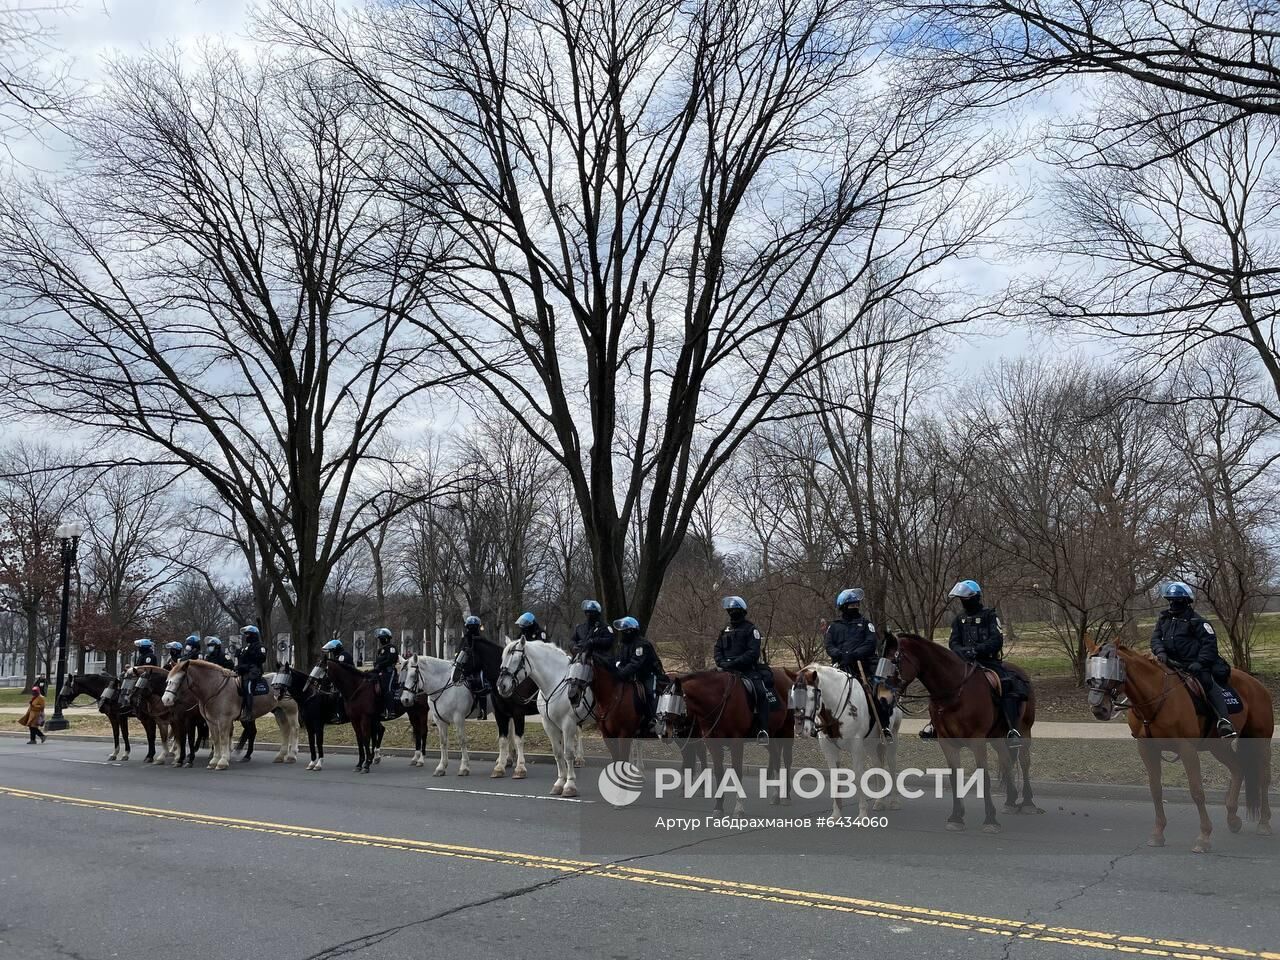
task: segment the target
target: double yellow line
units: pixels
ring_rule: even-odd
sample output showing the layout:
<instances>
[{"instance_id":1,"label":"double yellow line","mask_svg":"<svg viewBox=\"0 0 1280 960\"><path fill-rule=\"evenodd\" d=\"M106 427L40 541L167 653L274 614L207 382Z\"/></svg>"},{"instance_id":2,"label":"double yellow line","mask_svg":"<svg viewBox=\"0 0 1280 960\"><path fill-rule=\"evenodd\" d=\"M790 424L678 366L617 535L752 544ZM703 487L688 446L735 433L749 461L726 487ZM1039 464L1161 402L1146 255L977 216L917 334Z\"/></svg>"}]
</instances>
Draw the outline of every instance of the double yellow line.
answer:
<instances>
[{"instance_id":1,"label":"double yellow line","mask_svg":"<svg viewBox=\"0 0 1280 960\"><path fill-rule=\"evenodd\" d=\"M861 916L1002 938L1059 944L1136 956L1196 960L1280 960L1280 953L1152 937L1079 929L878 901L856 897L647 869L640 867L402 838L192 813L0 786L0 796L70 805L130 815L265 834L338 843L611 879L688 892L752 900L785 906Z\"/></svg>"}]
</instances>

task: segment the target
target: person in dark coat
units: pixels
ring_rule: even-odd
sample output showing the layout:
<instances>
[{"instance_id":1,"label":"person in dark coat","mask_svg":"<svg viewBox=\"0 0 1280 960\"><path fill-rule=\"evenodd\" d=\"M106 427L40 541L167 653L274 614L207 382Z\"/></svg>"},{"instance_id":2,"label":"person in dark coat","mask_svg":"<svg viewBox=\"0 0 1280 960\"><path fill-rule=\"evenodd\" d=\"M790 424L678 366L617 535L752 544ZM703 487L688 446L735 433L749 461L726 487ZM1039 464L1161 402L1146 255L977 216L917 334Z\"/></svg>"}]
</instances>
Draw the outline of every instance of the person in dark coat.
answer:
<instances>
[{"instance_id":1,"label":"person in dark coat","mask_svg":"<svg viewBox=\"0 0 1280 960\"><path fill-rule=\"evenodd\" d=\"M762 637L755 625L746 618L747 604L741 596L730 596L721 601L730 621L717 638L714 650L714 661L719 669L739 674L751 681L755 690L755 720L757 741L768 742L768 717L771 709L777 705L771 670L761 662Z\"/></svg>"},{"instance_id":2,"label":"person in dark coat","mask_svg":"<svg viewBox=\"0 0 1280 960\"><path fill-rule=\"evenodd\" d=\"M1152 652L1161 663L1186 672L1198 681L1215 716L1217 731L1220 737L1230 739L1237 735L1231 722L1220 684L1229 680L1230 667L1219 654L1216 635L1211 625L1193 609L1194 593L1185 582L1172 582L1164 586L1160 595L1169 602L1168 608L1160 614L1151 634L1150 643Z\"/></svg>"},{"instance_id":3,"label":"person in dark coat","mask_svg":"<svg viewBox=\"0 0 1280 960\"><path fill-rule=\"evenodd\" d=\"M640 684L643 696L644 730L652 735L657 699L661 692L660 685L665 686L666 673L657 651L642 633L640 625L636 618L629 616L614 621L613 628L617 636L622 658L617 663L618 677L625 682L635 681Z\"/></svg>"},{"instance_id":4,"label":"person in dark coat","mask_svg":"<svg viewBox=\"0 0 1280 960\"><path fill-rule=\"evenodd\" d=\"M841 617L828 625L824 637L824 645L833 664L861 681L866 688L869 699L874 704L884 737L891 737L890 711L887 704L872 695L870 685L875 673L879 655L879 643L875 625L861 613L860 606L865 592L860 588L850 588L841 592L836 599L836 607Z\"/></svg>"},{"instance_id":5,"label":"person in dark coat","mask_svg":"<svg viewBox=\"0 0 1280 960\"><path fill-rule=\"evenodd\" d=\"M1001 680L1001 707L1007 730L1007 738L1016 744L1022 737L1017 727L1022 703L1026 698L1021 678L1003 666L1002 659L1004 637L997 610L984 606L980 586L975 580L965 580L957 583L949 594L950 598L960 600L961 612L953 621L949 643L950 649L963 659L975 663L981 668L995 671Z\"/></svg>"},{"instance_id":6,"label":"person in dark coat","mask_svg":"<svg viewBox=\"0 0 1280 960\"><path fill-rule=\"evenodd\" d=\"M19 724L27 728L30 735L29 744L36 744L37 742L44 743L47 737L42 728L45 722L45 714L46 700L38 684L32 687L28 707L24 715L18 720Z\"/></svg>"},{"instance_id":7,"label":"person in dark coat","mask_svg":"<svg viewBox=\"0 0 1280 960\"><path fill-rule=\"evenodd\" d=\"M187 637L181 646L180 660L203 659L202 641L199 634L193 633Z\"/></svg>"},{"instance_id":8,"label":"person in dark coat","mask_svg":"<svg viewBox=\"0 0 1280 960\"><path fill-rule=\"evenodd\" d=\"M489 688L483 673L483 662L477 645L485 640L483 624L478 616L468 615L464 621L464 626L455 658L455 679L464 682L475 698L481 719L487 718L487 703Z\"/></svg>"},{"instance_id":9,"label":"person in dark coat","mask_svg":"<svg viewBox=\"0 0 1280 960\"><path fill-rule=\"evenodd\" d=\"M222 641L216 636L209 636L206 642L207 650L203 658L208 662L213 663L226 669L232 669L233 665L232 661L226 654L223 649Z\"/></svg>"},{"instance_id":10,"label":"person in dark coat","mask_svg":"<svg viewBox=\"0 0 1280 960\"><path fill-rule=\"evenodd\" d=\"M549 642L546 632L541 626L532 612L526 611L517 618L516 623L521 639L528 641Z\"/></svg>"},{"instance_id":11,"label":"person in dark coat","mask_svg":"<svg viewBox=\"0 0 1280 960\"><path fill-rule=\"evenodd\" d=\"M614 652L615 642L614 632L602 619L602 608L598 601L589 598L582 603L582 610L584 614L584 622L576 626L571 640L571 653L574 657L597 656L607 657Z\"/></svg>"},{"instance_id":12,"label":"person in dark coat","mask_svg":"<svg viewBox=\"0 0 1280 960\"><path fill-rule=\"evenodd\" d=\"M390 629L383 627L376 630L375 639L379 644L375 657L373 667L384 703L384 714L389 717L395 713L394 692L395 670L400 657Z\"/></svg>"},{"instance_id":13,"label":"person in dark coat","mask_svg":"<svg viewBox=\"0 0 1280 960\"><path fill-rule=\"evenodd\" d=\"M253 722L253 687L255 682L262 677L267 657L267 650L261 639L259 628L254 625L246 625L240 631L240 644L234 669L241 679L242 707L241 723L246 724Z\"/></svg>"}]
</instances>

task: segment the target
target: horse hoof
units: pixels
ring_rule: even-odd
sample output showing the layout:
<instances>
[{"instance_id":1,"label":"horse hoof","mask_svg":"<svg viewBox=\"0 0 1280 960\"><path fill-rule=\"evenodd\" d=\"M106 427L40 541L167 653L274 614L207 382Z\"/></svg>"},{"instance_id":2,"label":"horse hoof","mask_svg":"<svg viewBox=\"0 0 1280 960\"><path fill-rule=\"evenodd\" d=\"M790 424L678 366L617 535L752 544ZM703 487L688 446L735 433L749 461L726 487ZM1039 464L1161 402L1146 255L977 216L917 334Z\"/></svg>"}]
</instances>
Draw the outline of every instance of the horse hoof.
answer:
<instances>
[{"instance_id":1,"label":"horse hoof","mask_svg":"<svg viewBox=\"0 0 1280 960\"><path fill-rule=\"evenodd\" d=\"M578 797L578 791L575 784L569 784L562 790L562 796L567 798Z\"/></svg>"},{"instance_id":2,"label":"horse hoof","mask_svg":"<svg viewBox=\"0 0 1280 960\"><path fill-rule=\"evenodd\" d=\"M432 775L436 777L443 777L446 772L444 768L439 767L434 770Z\"/></svg>"},{"instance_id":3,"label":"horse hoof","mask_svg":"<svg viewBox=\"0 0 1280 960\"><path fill-rule=\"evenodd\" d=\"M1020 812L1020 807L1016 804L1004 804L1001 811L1007 814L1016 814Z\"/></svg>"},{"instance_id":4,"label":"horse hoof","mask_svg":"<svg viewBox=\"0 0 1280 960\"><path fill-rule=\"evenodd\" d=\"M576 768L582 768L585 764L585 759L582 757L576 757L573 762L573 766Z\"/></svg>"},{"instance_id":5,"label":"horse hoof","mask_svg":"<svg viewBox=\"0 0 1280 960\"><path fill-rule=\"evenodd\" d=\"M307 763L305 770L309 771L313 771L315 767L314 761Z\"/></svg>"},{"instance_id":6,"label":"horse hoof","mask_svg":"<svg viewBox=\"0 0 1280 960\"><path fill-rule=\"evenodd\" d=\"M1270 823L1259 823L1256 830L1257 835L1262 836L1272 836L1272 829Z\"/></svg>"},{"instance_id":7,"label":"horse hoof","mask_svg":"<svg viewBox=\"0 0 1280 960\"><path fill-rule=\"evenodd\" d=\"M1237 816L1228 816L1227 822L1229 831L1232 833L1238 833L1241 831L1243 824L1242 820Z\"/></svg>"},{"instance_id":8,"label":"horse hoof","mask_svg":"<svg viewBox=\"0 0 1280 960\"><path fill-rule=\"evenodd\" d=\"M966 830L963 822L953 821L948 821L945 826L948 831L958 832Z\"/></svg>"},{"instance_id":9,"label":"horse hoof","mask_svg":"<svg viewBox=\"0 0 1280 960\"><path fill-rule=\"evenodd\" d=\"M1044 809L1038 807L1032 801L1021 805L1019 809L1022 814L1035 815L1041 815L1045 813Z\"/></svg>"},{"instance_id":10,"label":"horse hoof","mask_svg":"<svg viewBox=\"0 0 1280 960\"><path fill-rule=\"evenodd\" d=\"M119 758L119 762L127 762L129 759L129 754L125 753L122 757Z\"/></svg>"},{"instance_id":11,"label":"horse hoof","mask_svg":"<svg viewBox=\"0 0 1280 960\"><path fill-rule=\"evenodd\" d=\"M1207 841L1204 841L1198 842L1192 847L1192 852L1198 854L1204 854L1209 852L1211 848L1211 844Z\"/></svg>"},{"instance_id":12,"label":"horse hoof","mask_svg":"<svg viewBox=\"0 0 1280 960\"><path fill-rule=\"evenodd\" d=\"M1001 832L1001 828L999 824L993 823L988 823L983 825L982 829L984 833L991 834L997 834Z\"/></svg>"},{"instance_id":13,"label":"horse hoof","mask_svg":"<svg viewBox=\"0 0 1280 960\"><path fill-rule=\"evenodd\" d=\"M491 771L490 778L494 779L503 778L505 775L505 770L501 767L496 767Z\"/></svg>"},{"instance_id":14,"label":"horse hoof","mask_svg":"<svg viewBox=\"0 0 1280 960\"><path fill-rule=\"evenodd\" d=\"M527 776L527 770L523 767L519 767L513 772L512 779L525 779Z\"/></svg>"},{"instance_id":15,"label":"horse hoof","mask_svg":"<svg viewBox=\"0 0 1280 960\"><path fill-rule=\"evenodd\" d=\"M280 764L285 762L285 758L277 756L277 757L273 758L272 764Z\"/></svg>"},{"instance_id":16,"label":"horse hoof","mask_svg":"<svg viewBox=\"0 0 1280 960\"><path fill-rule=\"evenodd\" d=\"M461 777L465 777L470 775L470 770L467 768L462 768L457 771L457 776Z\"/></svg>"},{"instance_id":17,"label":"horse hoof","mask_svg":"<svg viewBox=\"0 0 1280 960\"><path fill-rule=\"evenodd\" d=\"M376 764L380 764L382 759L381 755L379 755L374 758L373 763Z\"/></svg>"},{"instance_id":18,"label":"horse hoof","mask_svg":"<svg viewBox=\"0 0 1280 960\"><path fill-rule=\"evenodd\" d=\"M563 783L557 782L553 787L551 791L551 796L561 796L564 791Z\"/></svg>"},{"instance_id":19,"label":"horse hoof","mask_svg":"<svg viewBox=\"0 0 1280 960\"><path fill-rule=\"evenodd\" d=\"M1161 836L1160 837L1154 836L1148 840L1147 846L1152 847L1164 847L1166 844L1165 838Z\"/></svg>"},{"instance_id":20,"label":"horse hoof","mask_svg":"<svg viewBox=\"0 0 1280 960\"><path fill-rule=\"evenodd\" d=\"M297 762L297 758L294 756L287 756L283 762L287 764L294 764Z\"/></svg>"}]
</instances>

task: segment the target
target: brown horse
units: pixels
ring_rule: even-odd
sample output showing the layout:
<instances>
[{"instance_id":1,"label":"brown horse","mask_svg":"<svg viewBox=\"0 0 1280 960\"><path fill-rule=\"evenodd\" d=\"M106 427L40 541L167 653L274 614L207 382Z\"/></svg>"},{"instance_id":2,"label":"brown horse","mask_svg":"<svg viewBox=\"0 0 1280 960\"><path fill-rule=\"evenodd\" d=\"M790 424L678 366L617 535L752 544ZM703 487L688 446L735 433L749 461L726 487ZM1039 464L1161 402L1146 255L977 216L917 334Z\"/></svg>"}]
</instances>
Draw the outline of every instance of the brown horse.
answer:
<instances>
[{"instance_id":1,"label":"brown horse","mask_svg":"<svg viewBox=\"0 0 1280 960\"><path fill-rule=\"evenodd\" d=\"M898 675L876 683L876 696L892 707L914 681L919 680L929 694L929 717L951 773L953 807L946 824L948 830L964 830L964 809L957 787L962 751L971 750L982 787L985 814L983 830L988 833L999 833L987 768L987 745L994 746L1006 792L1004 813L1044 813L1034 802L1030 778L1031 734L1035 718L1035 696L1028 675L1021 669L1005 661L1004 667L1022 678L1028 689L1028 697L1021 710L1017 726L1021 737L1018 753L1022 776L1022 802L1018 802L1010 747L1004 718L986 671L954 654L947 647L911 633L887 636L883 656L894 664Z\"/></svg>"},{"instance_id":2,"label":"brown horse","mask_svg":"<svg viewBox=\"0 0 1280 960\"><path fill-rule=\"evenodd\" d=\"M1239 733L1237 750L1229 742L1210 734L1208 718L1199 714L1190 692L1175 672L1151 657L1111 643L1093 649L1089 664L1089 703L1096 718L1109 721L1119 709L1128 709L1127 720L1146 770L1157 820L1148 845L1164 847L1167 820L1162 797L1162 750L1175 752L1186 770L1190 793L1199 814L1200 832L1192 852L1203 853L1209 851L1212 826L1206 806L1198 751L1208 751L1224 763L1231 775L1226 800L1228 828L1234 833L1243 827L1237 811L1242 782L1245 790L1247 814L1258 821L1257 833L1271 835L1269 795L1271 776L1271 741L1275 726L1272 700L1265 686L1249 674L1232 668L1229 684L1239 695L1243 708L1231 721ZM1127 708L1116 705L1120 690L1128 700ZM1113 669L1117 660L1122 670Z\"/></svg>"},{"instance_id":3,"label":"brown horse","mask_svg":"<svg viewBox=\"0 0 1280 960\"><path fill-rule=\"evenodd\" d=\"M358 748L358 758L355 771L367 774L372 764L381 760L380 747L384 730L381 720L384 707L384 699L374 676L326 656L317 666L328 676L341 696L346 714L352 725Z\"/></svg>"},{"instance_id":4,"label":"brown horse","mask_svg":"<svg viewBox=\"0 0 1280 960\"><path fill-rule=\"evenodd\" d=\"M124 674L124 679L133 681L129 695L128 705L143 727L148 741L148 752L143 762L148 764L155 763L156 743L156 732L160 733L163 752L159 761L163 766L175 755L170 745L171 711L161 703L161 697L168 671L160 667L145 665L130 667ZM152 680L152 672L160 676L158 682Z\"/></svg>"},{"instance_id":5,"label":"brown horse","mask_svg":"<svg viewBox=\"0 0 1280 960\"><path fill-rule=\"evenodd\" d=\"M180 661L170 672L162 700L171 709L178 703L185 690L196 703L210 728L211 752L208 769L225 770L229 766L234 722L240 715L242 704L236 674L232 671L202 660ZM272 712L280 726L281 746L273 763L296 762L298 708L295 702L287 699L279 702L270 694L252 697L252 715L254 719Z\"/></svg>"},{"instance_id":6,"label":"brown horse","mask_svg":"<svg viewBox=\"0 0 1280 960\"><path fill-rule=\"evenodd\" d=\"M115 694L118 690L117 681L108 675L88 674L68 676L57 696L56 703L59 710L64 710L80 696L84 695L100 701L99 709L111 723L114 745L113 752L107 759L125 761L129 759L130 748L128 732L128 708L120 704ZM109 690L113 691L111 697L105 702L101 702L104 694Z\"/></svg>"},{"instance_id":7,"label":"brown horse","mask_svg":"<svg viewBox=\"0 0 1280 960\"><path fill-rule=\"evenodd\" d=\"M176 749L175 767L193 767L197 749L208 742L208 728L195 701L186 690L181 692L173 708L163 706L163 696L169 671L154 665L133 668L139 679L133 690L136 714L142 719L146 713L167 723L171 732L173 745Z\"/></svg>"},{"instance_id":8,"label":"brown horse","mask_svg":"<svg viewBox=\"0 0 1280 960\"><path fill-rule=\"evenodd\" d=\"M682 696L690 725L690 736L697 736L711 751L714 784L722 784L724 776L723 749L727 742L733 771L741 784L745 740L752 735L755 717L741 675L729 671L709 670L694 673L671 675L672 685L667 691ZM780 768L790 770L794 743L794 722L792 710L787 706L794 674L779 668L771 669L780 706L769 713L767 731L769 737L767 771L774 781ZM675 718L668 716L662 719L664 739L678 736ZM714 810L720 813L724 808L723 796L716 796ZM735 813L740 812L743 806L740 797L735 804Z\"/></svg>"}]
</instances>

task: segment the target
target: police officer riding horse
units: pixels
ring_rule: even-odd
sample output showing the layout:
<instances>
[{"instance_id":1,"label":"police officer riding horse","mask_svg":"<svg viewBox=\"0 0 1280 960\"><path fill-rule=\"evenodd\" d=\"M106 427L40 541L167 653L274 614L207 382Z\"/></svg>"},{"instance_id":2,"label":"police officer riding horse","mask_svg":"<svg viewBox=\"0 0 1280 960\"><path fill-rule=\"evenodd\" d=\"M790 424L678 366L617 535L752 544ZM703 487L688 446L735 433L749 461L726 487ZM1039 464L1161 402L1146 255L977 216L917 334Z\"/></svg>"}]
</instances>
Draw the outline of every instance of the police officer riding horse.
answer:
<instances>
[{"instance_id":1,"label":"police officer riding horse","mask_svg":"<svg viewBox=\"0 0 1280 960\"><path fill-rule=\"evenodd\" d=\"M1238 735L1230 720L1221 684L1225 684L1230 677L1231 667L1219 654L1216 635L1211 625L1193 609L1194 593L1185 582L1170 582L1161 589L1161 597L1169 602L1168 608L1160 614L1151 634L1150 645L1153 655L1164 665L1195 679L1203 693L1203 699L1212 712L1217 734L1226 740Z\"/></svg>"},{"instance_id":2,"label":"police officer riding horse","mask_svg":"<svg viewBox=\"0 0 1280 960\"><path fill-rule=\"evenodd\" d=\"M390 629L383 627L376 631L375 638L379 645L374 661L373 667L383 704L383 719L391 719L397 715L395 685L396 669L399 658L398 650L393 641L393 635Z\"/></svg>"},{"instance_id":3,"label":"police officer riding horse","mask_svg":"<svg viewBox=\"0 0 1280 960\"><path fill-rule=\"evenodd\" d=\"M620 656L616 668L617 675L623 682L636 682L640 686L643 712L642 733L647 736L657 736L655 726L657 702L666 685L666 672L654 646L642 633L639 621L630 615L614 621L613 628L618 638Z\"/></svg>"},{"instance_id":4,"label":"police officer riding horse","mask_svg":"<svg viewBox=\"0 0 1280 960\"><path fill-rule=\"evenodd\" d=\"M841 592L836 599L836 607L841 617L828 625L824 637L825 648L834 665L861 683L866 690L868 701L875 705L881 732L886 739L891 738L891 706L875 696L872 685L880 652L880 646L874 623L862 615L860 608L865 592L860 588L849 588Z\"/></svg>"},{"instance_id":5,"label":"police officer riding horse","mask_svg":"<svg viewBox=\"0 0 1280 960\"><path fill-rule=\"evenodd\" d=\"M994 672L1000 680L999 701L1011 746L1017 746L1021 739L1018 724L1023 703L1027 700L1028 692L1021 677L1012 671L1005 668L1002 662L1004 638L997 610L983 605L981 586L974 579L957 582L948 596L960 602L961 612L953 621L949 644L951 651L977 667Z\"/></svg>"},{"instance_id":6,"label":"police officer riding horse","mask_svg":"<svg viewBox=\"0 0 1280 960\"><path fill-rule=\"evenodd\" d=\"M242 702L241 724L247 726L253 723L253 708L254 686L262 677L267 657L267 650L261 639L259 628L251 624L243 627L240 632L240 647L237 654L234 670L240 678L240 687Z\"/></svg>"},{"instance_id":7,"label":"police officer riding horse","mask_svg":"<svg viewBox=\"0 0 1280 960\"><path fill-rule=\"evenodd\" d=\"M772 671L762 661L762 637L756 626L746 618L747 603L741 596L730 596L723 599L722 606L727 613L729 621L718 637L714 649L714 661L720 670L736 673L748 682L752 695L757 742L768 743L768 719L771 711L778 708L779 702L774 687Z\"/></svg>"},{"instance_id":8,"label":"police officer riding horse","mask_svg":"<svg viewBox=\"0 0 1280 960\"><path fill-rule=\"evenodd\" d=\"M455 668L454 681L464 683L472 694L478 711L479 719L487 719L489 685L483 673L483 662L476 644L484 642L484 628L481 619L474 615L468 615L465 619L457 653L454 659Z\"/></svg>"}]
</instances>

